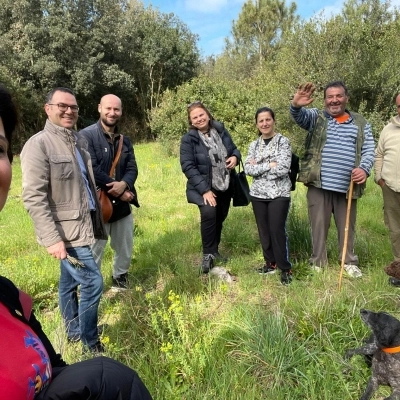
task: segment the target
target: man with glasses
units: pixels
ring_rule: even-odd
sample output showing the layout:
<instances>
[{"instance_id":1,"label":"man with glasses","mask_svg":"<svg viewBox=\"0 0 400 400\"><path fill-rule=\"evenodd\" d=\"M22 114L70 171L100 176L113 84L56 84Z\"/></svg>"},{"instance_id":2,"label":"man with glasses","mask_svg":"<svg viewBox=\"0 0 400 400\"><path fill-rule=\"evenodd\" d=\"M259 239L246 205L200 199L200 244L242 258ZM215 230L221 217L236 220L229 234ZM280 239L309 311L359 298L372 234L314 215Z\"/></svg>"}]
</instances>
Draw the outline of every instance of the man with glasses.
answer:
<instances>
[{"instance_id":1,"label":"man with glasses","mask_svg":"<svg viewBox=\"0 0 400 400\"><path fill-rule=\"evenodd\" d=\"M375 151L374 176L375 182L381 187L382 191L384 206L384 219L389 231L393 257L395 261L400 261L400 177L399 173L400 165L400 93L396 98L397 115L392 117L389 123L383 129L380 135L377 147ZM400 280L395 278L390 278L389 283L395 286L400 286Z\"/></svg>"},{"instance_id":2,"label":"man with glasses","mask_svg":"<svg viewBox=\"0 0 400 400\"><path fill-rule=\"evenodd\" d=\"M73 130L78 117L78 107L74 93L70 89L59 87L50 91L46 97L45 111L48 117L44 129L29 139L24 146L21 155L23 183L23 202L33 221L38 242L47 249L49 254L60 261L59 303L67 334L68 340L73 342L81 340L85 351L96 353L104 351L97 331L98 307L103 287L102 275L93 257L90 245L94 244L95 238L107 238L96 193L96 187L86 140ZM78 302L78 286L80 286L80 301Z\"/></svg>"}]
</instances>

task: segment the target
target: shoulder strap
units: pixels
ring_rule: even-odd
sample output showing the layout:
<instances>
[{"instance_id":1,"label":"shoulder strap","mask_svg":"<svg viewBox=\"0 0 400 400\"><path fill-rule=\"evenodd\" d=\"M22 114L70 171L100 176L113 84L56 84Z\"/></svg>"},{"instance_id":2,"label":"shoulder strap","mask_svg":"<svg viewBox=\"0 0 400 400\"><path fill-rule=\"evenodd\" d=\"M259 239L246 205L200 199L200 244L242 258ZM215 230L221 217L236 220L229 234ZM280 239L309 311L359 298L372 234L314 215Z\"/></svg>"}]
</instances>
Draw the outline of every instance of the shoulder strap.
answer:
<instances>
[{"instance_id":1,"label":"shoulder strap","mask_svg":"<svg viewBox=\"0 0 400 400\"><path fill-rule=\"evenodd\" d=\"M116 156L115 156L109 175L111 177L114 175L115 169L120 157L122 149L123 139L123 135L121 134L120 136L119 143Z\"/></svg>"}]
</instances>

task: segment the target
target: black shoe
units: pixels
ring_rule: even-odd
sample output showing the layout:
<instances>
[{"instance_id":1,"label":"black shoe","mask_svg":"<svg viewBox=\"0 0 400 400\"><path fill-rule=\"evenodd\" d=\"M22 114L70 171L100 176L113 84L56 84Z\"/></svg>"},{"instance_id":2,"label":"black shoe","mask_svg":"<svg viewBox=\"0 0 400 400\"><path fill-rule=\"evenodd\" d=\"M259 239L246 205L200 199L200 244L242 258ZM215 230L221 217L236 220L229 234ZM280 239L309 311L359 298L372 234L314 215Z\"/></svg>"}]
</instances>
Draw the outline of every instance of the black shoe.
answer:
<instances>
[{"instance_id":1,"label":"black shoe","mask_svg":"<svg viewBox=\"0 0 400 400\"><path fill-rule=\"evenodd\" d=\"M275 263L266 262L261 268L256 269L256 271L260 274L272 274L276 272L277 268Z\"/></svg>"},{"instance_id":2,"label":"black shoe","mask_svg":"<svg viewBox=\"0 0 400 400\"><path fill-rule=\"evenodd\" d=\"M89 354L89 353L95 356L101 356L105 351L104 345L99 341L94 345L89 347L87 346L83 346L83 349L82 354Z\"/></svg>"},{"instance_id":3,"label":"black shoe","mask_svg":"<svg viewBox=\"0 0 400 400\"><path fill-rule=\"evenodd\" d=\"M70 343L76 343L80 341L80 335L73 335L75 336L67 337L67 342Z\"/></svg>"},{"instance_id":4,"label":"black shoe","mask_svg":"<svg viewBox=\"0 0 400 400\"><path fill-rule=\"evenodd\" d=\"M203 274L207 274L214 266L214 256L211 254L204 254L203 257L202 266L201 266Z\"/></svg>"},{"instance_id":5,"label":"black shoe","mask_svg":"<svg viewBox=\"0 0 400 400\"><path fill-rule=\"evenodd\" d=\"M285 270L281 271L281 283L284 285L289 285L292 281L292 271L290 270Z\"/></svg>"},{"instance_id":6,"label":"black shoe","mask_svg":"<svg viewBox=\"0 0 400 400\"><path fill-rule=\"evenodd\" d=\"M214 260L215 260L215 264L219 263L224 264L226 264L228 262L228 258L227 258L222 255L217 251L217 252L213 254Z\"/></svg>"},{"instance_id":7,"label":"black shoe","mask_svg":"<svg viewBox=\"0 0 400 400\"><path fill-rule=\"evenodd\" d=\"M395 277L390 277L389 280L389 284L396 287L400 287L400 279L394 278Z\"/></svg>"},{"instance_id":8,"label":"black shoe","mask_svg":"<svg viewBox=\"0 0 400 400\"><path fill-rule=\"evenodd\" d=\"M125 290L129 288L128 281L127 273L125 273L116 278L113 277L112 280L112 288L121 290Z\"/></svg>"}]
</instances>

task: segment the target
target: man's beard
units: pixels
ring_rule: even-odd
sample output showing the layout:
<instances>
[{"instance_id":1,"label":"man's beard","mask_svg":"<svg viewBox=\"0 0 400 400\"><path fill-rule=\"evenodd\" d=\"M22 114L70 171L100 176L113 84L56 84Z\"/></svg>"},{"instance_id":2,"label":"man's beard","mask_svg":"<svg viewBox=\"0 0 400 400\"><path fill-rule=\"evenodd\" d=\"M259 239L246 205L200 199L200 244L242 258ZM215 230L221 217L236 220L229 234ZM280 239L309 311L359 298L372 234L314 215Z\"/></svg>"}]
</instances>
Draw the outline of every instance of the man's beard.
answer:
<instances>
[{"instance_id":1,"label":"man's beard","mask_svg":"<svg viewBox=\"0 0 400 400\"><path fill-rule=\"evenodd\" d=\"M117 124L119 120L119 119L114 120L114 122L112 123L108 122L106 118L101 118L101 122L106 126L111 127L115 127Z\"/></svg>"}]
</instances>

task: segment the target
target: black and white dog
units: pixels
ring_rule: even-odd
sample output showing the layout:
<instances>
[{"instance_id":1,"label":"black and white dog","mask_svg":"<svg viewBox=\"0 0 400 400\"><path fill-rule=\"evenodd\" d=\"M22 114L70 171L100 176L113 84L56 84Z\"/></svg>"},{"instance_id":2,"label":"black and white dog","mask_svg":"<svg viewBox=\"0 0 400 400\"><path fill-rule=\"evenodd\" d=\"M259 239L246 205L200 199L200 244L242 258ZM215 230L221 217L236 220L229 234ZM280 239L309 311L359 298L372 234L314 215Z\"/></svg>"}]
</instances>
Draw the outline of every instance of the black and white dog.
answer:
<instances>
[{"instance_id":1,"label":"black and white dog","mask_svg":"<svg viewBox=\"0 0 400 400\"><path fill-rule=\"evenodd\" d=\"M368 327L372 330L372 334L367 343L361 347L347 351L345 357L348 359L357 354L361 354L366 356L367 360L372 358L372 375L363 394L359 400L367 400L371 399L374 393L378 388L379 385L386 385L390 386L392 390L392 394L384 400L400 400L400 321L389 314L382 312L375 312L363 309L360 311L362 319Z\"/></svg>"}]
</instances>

